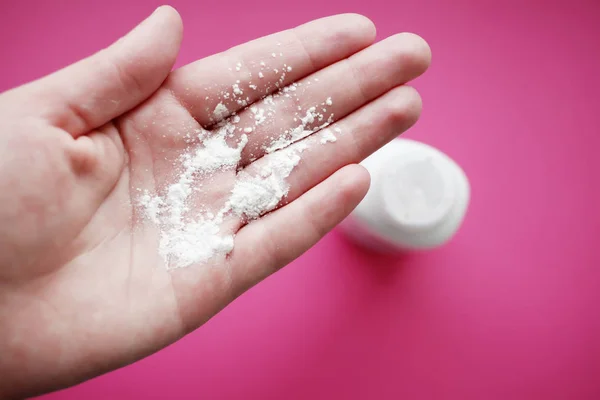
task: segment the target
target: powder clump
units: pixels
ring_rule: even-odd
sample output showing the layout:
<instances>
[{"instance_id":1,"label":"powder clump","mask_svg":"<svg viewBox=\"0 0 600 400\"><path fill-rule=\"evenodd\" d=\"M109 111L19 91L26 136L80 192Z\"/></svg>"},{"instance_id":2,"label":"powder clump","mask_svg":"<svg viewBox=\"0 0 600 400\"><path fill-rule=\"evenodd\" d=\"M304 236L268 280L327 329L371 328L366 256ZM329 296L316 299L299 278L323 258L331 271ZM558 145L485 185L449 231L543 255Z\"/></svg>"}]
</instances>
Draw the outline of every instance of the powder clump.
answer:
<instances>
[{"instance_id":1,"label":"powder clump","mask_svg":"<svg viewBox=\"0 0 600 400\"><path fill-rule=\"evenodd\" d=\"M245 216L250 219L255 219L267 212L272 211L288 193L290 187L285 178L287 178L300 161L300 153L307 147L305 143L297 146L284 149L269 156L267 164L261 168L258 174L254 176L250 176L245 174L238 179L231 193L228 206L235 214L241 217Z\"/></svg>"},{"instance_id":2,"label":"powder clump","mask_svg":"<svg viewBox=\"0 0 600 400\"><path fill-rule=\"evenodd\" d=\"M176 268L185 267L194 264L203 263L218 255L226 256L234 247L234 240L233 235L223 235L220 231L220 225L222 221L199 216L197 220L193 220L178 227L173 227L163 232L160 239L159 246L159 254L163 257L170 268Z\"/></svg>"},{"instance_id":3,"label":"powder clump","mask_svg":"<svg viewBox=\"0 0 600 400\"><path fill-rule=\"evenodd\" d=\"M326 128L322 131L320 141L321 144L325 144L329 142L335 142L337 141L337 137L335 135L331 130Z\"/></svg>"},{"instance_id":4,"label":"powder clump","mask_svg":"<svg viewBox=\"0 0 600 400\"><path fill-rule=\"evenodd\" d=\"M221 120L226 117L229 112L228 108L222 103L220 102L215 108L213 112L213 115L216 120Z\"/></svg>"}]
</instances>

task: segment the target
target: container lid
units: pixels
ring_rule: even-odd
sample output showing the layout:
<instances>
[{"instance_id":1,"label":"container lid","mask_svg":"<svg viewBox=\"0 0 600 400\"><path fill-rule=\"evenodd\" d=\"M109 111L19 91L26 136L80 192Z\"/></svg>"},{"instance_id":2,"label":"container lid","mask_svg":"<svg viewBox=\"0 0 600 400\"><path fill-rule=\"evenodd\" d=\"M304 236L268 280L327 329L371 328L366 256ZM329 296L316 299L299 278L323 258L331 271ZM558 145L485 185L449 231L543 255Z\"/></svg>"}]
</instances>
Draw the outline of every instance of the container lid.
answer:
<instances>
[{"instance_id":1,"label":"container lid","mask_svg":"<svg viewBox=\"0 0 600 400\"><path fill-rule=\"evenodd\" d=\"M456 184L454 175L445 162L437 157L417 152L404 154L390 170L382 171L381 193L385 213L398 224L408 231L422 231L434 228L443 222L451 211L456 200Z\"/></svg>"}]
</instances>

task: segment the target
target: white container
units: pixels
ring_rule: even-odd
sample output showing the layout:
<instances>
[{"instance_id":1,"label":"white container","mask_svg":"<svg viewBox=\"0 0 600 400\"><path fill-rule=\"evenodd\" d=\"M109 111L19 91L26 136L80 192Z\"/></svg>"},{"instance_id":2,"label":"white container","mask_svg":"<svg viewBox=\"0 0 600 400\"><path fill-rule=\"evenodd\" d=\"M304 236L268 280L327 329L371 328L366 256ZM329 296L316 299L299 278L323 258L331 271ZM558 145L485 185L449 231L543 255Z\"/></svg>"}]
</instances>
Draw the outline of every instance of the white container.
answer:
<instances>
[{"instance_id":1,"label":"white container","mask_svg":"<svg viewBox=\"0 0 600 400\"><path fill-rule=\"evenodd\" d=\"M456 233L464 218L469 201L470 191L468 180L464 172L455 162L442 152L426 144L406 139L395 139L373 154L361 163L371 174L371 186L366 196L353 212L340 226L348 236L362 244L378 250L417 250L430 249L443 245Z\"/></svg>"}]
</instances>

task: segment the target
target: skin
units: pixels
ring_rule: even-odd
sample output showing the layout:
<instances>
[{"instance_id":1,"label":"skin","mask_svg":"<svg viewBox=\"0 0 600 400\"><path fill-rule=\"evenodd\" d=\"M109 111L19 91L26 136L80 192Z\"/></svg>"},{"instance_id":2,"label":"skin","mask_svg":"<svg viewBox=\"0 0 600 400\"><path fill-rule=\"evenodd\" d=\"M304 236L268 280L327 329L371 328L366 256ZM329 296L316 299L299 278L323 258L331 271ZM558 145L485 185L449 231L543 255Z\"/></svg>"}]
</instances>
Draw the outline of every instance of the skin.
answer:
<instances>
[{"instance_id":1,"label":"skin","mask_svg":"<svg viewBox=\"0 0 600 400\"><path fill-rule=\"evenodd\" d=\"M133 362L165 347L203 324L243 292L302 254L349 214L367 192L370 175L357 163L417 122L422 102L416 91L405 84L423 73L430 64L430 47L420 38L411 34L397 34L374 45L375 26L360 15L340 15L316 21L239 46L172 71L182 36L182 22L176 10L162 6L130 33L105 50L53 74L0 95L0 398L17 398L63 388ZM174 180L174 163L186 148L183 134L215 124L212 114L220 92L241 78L240 87L247 89L249 83L244 74L262 60L268 60L273 49L283 49L282 61L293 67L284 84L318 77L297 94L300 104L321 102L331 95L336 122L332 127L342 129L336 142L321 146L315 136L304 139L308 146L288 180L291 192L277 209L251 223L229 215L223 229L235 235L235 248L227 257L218 257L205 264L167 270L157 251L157 228L141 216L137 203L138 189L159 190ZM236 180L236 171L260 168L269 158L260 151L269 136L294 126L290 105L280 101L277 122L251 134L239 165L203 182L205 197L194 199L194 205L219 208ZM260 97L273 90L274 77L266 76L250 99L260 103ZM235 104L227 104L230 111L237 111L243 121L250 113ZM238 76L228 70L240 60L245 68Z\"/></svg>"}]
</instances>

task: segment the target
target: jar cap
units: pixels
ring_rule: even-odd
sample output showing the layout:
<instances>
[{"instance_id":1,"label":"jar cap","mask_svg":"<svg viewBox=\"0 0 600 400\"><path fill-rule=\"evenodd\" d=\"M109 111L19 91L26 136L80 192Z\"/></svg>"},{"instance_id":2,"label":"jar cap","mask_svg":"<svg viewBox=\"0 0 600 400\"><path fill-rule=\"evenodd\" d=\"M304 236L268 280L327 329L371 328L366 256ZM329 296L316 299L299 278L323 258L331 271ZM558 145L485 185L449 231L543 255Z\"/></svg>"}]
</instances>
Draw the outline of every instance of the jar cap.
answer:
<instances>
[{"instance_id":1,"label":"jar cap","mask_svg":"<svg viewBox=\"0 0 600 400\"><path fill-rule=\"evenodd\" d=\"M381 193L385 213L398 224L408 231L421 231L434 229L442 223L451 211L456 200L455 176L448 168L447 163L441 162L439 158L430 155L417 152L403 154L401 159L392 164L394 169L382 171Z\"/></svg>"}]
</instances>

